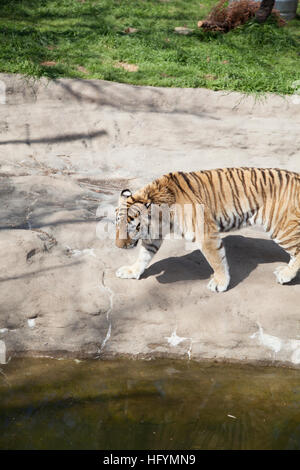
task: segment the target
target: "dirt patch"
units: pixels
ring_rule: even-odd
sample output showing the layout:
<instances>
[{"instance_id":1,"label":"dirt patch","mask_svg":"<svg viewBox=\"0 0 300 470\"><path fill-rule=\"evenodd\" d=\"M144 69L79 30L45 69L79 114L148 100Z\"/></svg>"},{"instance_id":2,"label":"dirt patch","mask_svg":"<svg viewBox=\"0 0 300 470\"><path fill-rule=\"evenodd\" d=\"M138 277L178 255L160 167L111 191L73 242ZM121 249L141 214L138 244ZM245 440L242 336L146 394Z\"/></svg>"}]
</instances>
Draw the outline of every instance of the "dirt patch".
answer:
<instances>
[{"instance_id":1,"label":"dirt patch","mask_svg":"<svg viewBox=\"0 0 300 470\"><path fill-rule=\"evenodd\" d=\"M49 67L56 66L57 64L57 62L53 61L43 61L45 62L41 62L40 65Z\"/></svg>"},{"instance_id":2,"label":"dirt patch","mask_svg":"<svg viewBox=\"0 0 300 470\"><path fill-rule=\"evenodd\" d=\"M125 62L118 62L114 65L116 69L117 68L121 68L129 72L137 72L139 69L138 65L134 64L130 64Z\"/></svg>"}]
</instances>

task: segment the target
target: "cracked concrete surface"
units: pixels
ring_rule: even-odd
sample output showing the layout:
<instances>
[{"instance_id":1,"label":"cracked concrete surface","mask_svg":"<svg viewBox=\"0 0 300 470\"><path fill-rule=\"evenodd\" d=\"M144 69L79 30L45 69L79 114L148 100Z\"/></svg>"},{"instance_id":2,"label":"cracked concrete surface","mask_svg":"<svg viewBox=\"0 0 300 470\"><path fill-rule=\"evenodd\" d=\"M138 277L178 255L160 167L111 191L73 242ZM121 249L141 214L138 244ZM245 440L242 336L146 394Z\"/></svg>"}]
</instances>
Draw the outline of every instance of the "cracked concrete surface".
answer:
<instances>
[{"instance_id":1,"label":"cracked concrete surface","mask_svg":"<svg viewBox=\"0 0 300 470\"><path fill-rule=\"evenodd\" d=\"M104 222L97 212L98 205L116 204L119 191L128 187L134 190L162 174L174 170L191 170L229 166L281 167L300 172L299 144L300 106L290 97L268 96L260 101L234 93L213 92L205 89L166 89L132 86L93 80L32 81L19 76L2 74L0 78L7 86L6 104L0 104L0 241L2 267L0 277L0 345L8 357L18 354L105 358L122 355L147 358L171 356L199 360L224 360L300 366L300 276L289 286L277 286L273 272L276 266L287 262L287 255L261 232L246 230L225 236L225 241L232 278L231 289L223 294L214 294L205 287L212 271L201 254L181 241L166 241L148 269L139 281L117 279L114 273L121 265L133 262L137 250L118 250L111 239L100 240L95 231Z\"/></svg>"}]
</instances>

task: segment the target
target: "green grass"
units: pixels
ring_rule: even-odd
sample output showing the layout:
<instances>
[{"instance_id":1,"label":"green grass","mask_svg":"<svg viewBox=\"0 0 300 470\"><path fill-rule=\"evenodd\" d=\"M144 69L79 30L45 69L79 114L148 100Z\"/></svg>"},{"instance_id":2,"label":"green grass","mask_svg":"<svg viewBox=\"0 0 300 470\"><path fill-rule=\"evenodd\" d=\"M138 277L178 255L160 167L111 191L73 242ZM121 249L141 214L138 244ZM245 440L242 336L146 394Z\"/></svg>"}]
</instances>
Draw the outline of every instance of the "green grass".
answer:
<instances>
[{"instance_id":1,"label":"green grass","mask_svg":"<svg viewBox=\"0 0 300 470\"><path fill-rule=\"evenodd\" d=\"M209 0L174 0L7 0L0 5L0 72L21 73L31 76L55 78L62 77L96 78L141 85L181 87L205 87L217 90L236 90L248 93L274 92L281 94L293 93L293 82L300 79L300 16L283 28L278 28L272 18L264 25L258 25L255 20L226 34L216 33L206 33L197 28L197 21L205 18L215 1ZM187 26L195 31L189 36L177 35L173 29L179 26ZM134 73L115 66L120 62L138 65L138 69ZM133 34L123 33L126 27L137 28L137 32ZM43 62L53 62L55 65L42 65Z\"/></svg>"}]
</instances>

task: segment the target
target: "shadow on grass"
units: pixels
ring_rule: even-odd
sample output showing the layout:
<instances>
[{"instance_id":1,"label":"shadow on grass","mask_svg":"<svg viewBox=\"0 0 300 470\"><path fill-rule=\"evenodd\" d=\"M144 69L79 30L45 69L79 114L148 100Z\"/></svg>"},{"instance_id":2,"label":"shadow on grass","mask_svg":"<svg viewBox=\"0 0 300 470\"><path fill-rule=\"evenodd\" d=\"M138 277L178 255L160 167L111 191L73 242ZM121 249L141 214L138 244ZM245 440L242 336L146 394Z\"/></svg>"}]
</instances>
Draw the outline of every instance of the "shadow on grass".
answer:
<instances>
[{"instance_id":1,"label":"shadow on grass","mask_svg":"<svg viewBox=\"0 0 300 470\"><path fill-rule=\"evenodd\" d=\"M50 79L66 76L73 78L84 76L84 72L78 70L78 66L86 64L89 59L93 70L87 74L111 81L130 82L133 76L125 72L114 69L113 64L114 60L123 60L121 56L130 61L128 47L135 51L136 60L142 59L145 49L158 50L162 55L162 61L167 67L170 63L177 64L182 72L181 78L185 76L184 66L198 66L203 72L218 74L218 64L208 66L201 50L201 45L212 42L217 47L228 49L224 53L237 55L234 60L254 61L262 69L270 66L258 54L253 57L249 53L250 43L258 35L261 46L273 44L277 52L293 47L288 34L276 39L276 31L268 31L270 25L255 27L253 32L250 27L236 32L244 37L238 46L235 39L217 32L205 32L197 28L196 21L207 14L209 8L213 1L209 0L203 9L195 1L191 2L189 9L184 9L182 2L169 3L149 1L144 9L139 2L126 3L118 2L73 2L66 0L61 4L52 0L47 0L41 3L30 0L25 0L21 2L8 1L2 10L0 41L3 40L4 46L0 54L2 70L8 72L20 72L39 77L44 75ZM110 36L110 48L116 51L108 53L109 58L108 62L100 65L102 52L101 47L97 47L98 40ZM184 80L179 86L189 86L194 87L203 86L212 87L204 77L193 79L191 72L186 85ZM173 29L187 22L192 25L193 31L189 36L177 35ZM139 71L134 75L135 82L147 84L147 72ZM134 35L123 34L127 23L138 28ZM155 78L152 71L153 84L165 86L164 80ZM159 64L148 59L148 65L155 66L159 69ZM223 80L232 78L230 74L224 75ZM233 76L241 72L236 66ZM194 52L199 42L199 54ZM216 84L213 89L225 88ZM166 86L174 86L170 80ZM42 63L53 62L50 66ZM165 58L163 50L167 51ZM168 50L172 57L168 57Z\"/></svg>"}]
</instances>

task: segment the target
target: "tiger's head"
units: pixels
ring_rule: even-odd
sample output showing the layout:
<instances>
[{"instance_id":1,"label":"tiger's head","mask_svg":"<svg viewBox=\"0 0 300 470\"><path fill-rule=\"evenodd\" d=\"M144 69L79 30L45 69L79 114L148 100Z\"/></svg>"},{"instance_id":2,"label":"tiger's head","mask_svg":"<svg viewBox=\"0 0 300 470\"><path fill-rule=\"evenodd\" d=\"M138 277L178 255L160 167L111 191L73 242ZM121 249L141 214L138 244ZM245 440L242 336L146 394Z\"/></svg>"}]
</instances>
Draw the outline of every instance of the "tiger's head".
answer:
<instances>
[{"instance_id":1,"label":"tiger's head","mask_svg":"<svg viewBox=\"0 0 300 470\"><path fill-rule=\"evenodd\" d=\"M129 189L126 189L121 192L119 199L119 204L116 210L116 236L115 243L118 248L132 248L136 246L138 242L138 240L144 238L148 232L149 214L149 209L152 202L143 197L134 197Z\"/></svg>"}]
</instances>

